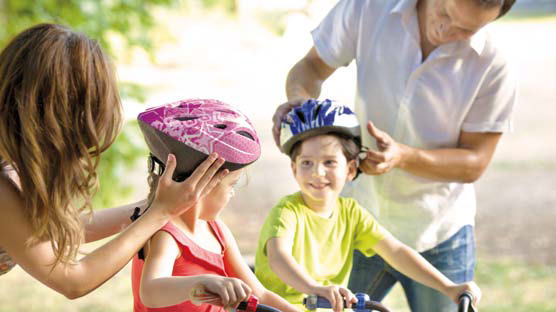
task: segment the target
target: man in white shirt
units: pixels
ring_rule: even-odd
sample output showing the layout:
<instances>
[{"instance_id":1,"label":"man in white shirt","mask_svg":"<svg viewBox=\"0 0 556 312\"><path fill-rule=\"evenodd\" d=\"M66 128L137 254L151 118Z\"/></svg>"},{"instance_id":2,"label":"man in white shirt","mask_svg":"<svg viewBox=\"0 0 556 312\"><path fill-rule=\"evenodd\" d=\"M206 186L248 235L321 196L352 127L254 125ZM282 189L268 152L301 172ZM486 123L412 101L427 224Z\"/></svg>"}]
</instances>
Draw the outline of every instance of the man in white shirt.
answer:
<instances>
[{"instance_id":1,"label":"man in white shirt","mask_svg":"<svg viewBox=\"0 0 556 312\"><path fill-rule=\"evenodd\" d=\"M306 56L291 69L286 84L287 102L278 107L273 120L275 141L279 136L279 122L291 108L310 98L318 98L322 84L336 69L355 60L357 65L357 90L355 108L361 124L366 126L362 131L363 146L370 147L360 165L364 174L344 189L344 195L354 197L377 217L382 225L405 243L416 249L441 271L456 282L473 280L475 256L473 229L476 203L473 184L487 167L503 132L511 130L511 117L516 97L517 83L501 52L497 49L483 27L506 13L516 0L341 0L312 33L314 45ZM456 307L448 298L407 278L376 256L368 258L356 253L349 287L353 292L368 292L373 300L381 300L398 280L402 284L412 311L455 311Z\"/></svg>"}]
</instances>

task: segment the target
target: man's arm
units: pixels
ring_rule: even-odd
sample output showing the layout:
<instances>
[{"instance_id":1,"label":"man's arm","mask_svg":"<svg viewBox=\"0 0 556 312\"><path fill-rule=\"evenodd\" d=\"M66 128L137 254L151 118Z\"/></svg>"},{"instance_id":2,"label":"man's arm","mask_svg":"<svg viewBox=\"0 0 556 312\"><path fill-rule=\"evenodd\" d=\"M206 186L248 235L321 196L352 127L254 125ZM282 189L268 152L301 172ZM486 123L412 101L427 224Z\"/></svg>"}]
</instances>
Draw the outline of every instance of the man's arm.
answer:
<instances>
[{"instance_id":1,"label":"man's arm","mask_svg":"<svg viewBox=\"0 0 556 312\"><path fill-rule=\"evenodd\" d=\"M320 94L322 84L336 69L329 66L321 59L317 52L315 47L313 46L305 56L305 57L295 64L288 74L286 82L286 94L289 100L293 100L297 98L317 98Z\"/></svg>"},{"instance_id":2,"label":"man's arm","mask_svg":"<svg viewBox=\"0 0 556 312\"><path fill-rule=\"evenodd\" d=\"M286 81L286 93L288 101L277 108L273 118L273 134L276 143L279 147L280 126L282 119L293 107L301 105L304 101L310 98L317 98L320 94L322 84L336 69L327 65L319 56L314 46L312 47L305 57L295 64L289 72Z\"/></svg>"},{"instance_id":3,"label":"man's arm","mask_svg":"<svg viewBox=\"0 0 556 312\"><path fill-rule=\"evenodd\" d=\"M482 133L462 131L456 148L451 148L427 150L415 148L396 142L386 133L376 128L370 121L367 130L376 140L379 151L368 151L366 159L360 163L362 171L370 175L380 175L388 172L395 167L419 176L436 180L469 183L476 181L482 174L490 162L500 138L502 134L489 132Z\"/></svg>"}]
</instances>

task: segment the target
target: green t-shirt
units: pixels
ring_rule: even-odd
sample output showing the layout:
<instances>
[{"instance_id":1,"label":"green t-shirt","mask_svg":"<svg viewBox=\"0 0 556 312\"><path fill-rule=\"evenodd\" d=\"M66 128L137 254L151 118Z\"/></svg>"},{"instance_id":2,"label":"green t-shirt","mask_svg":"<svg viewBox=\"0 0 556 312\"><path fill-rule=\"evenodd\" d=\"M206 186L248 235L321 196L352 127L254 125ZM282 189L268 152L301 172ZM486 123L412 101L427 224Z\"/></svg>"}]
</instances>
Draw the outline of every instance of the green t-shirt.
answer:
<instances>
[{"instance_id":1,"label":"green t-shirt","mask_svg":"<svg viewBox=\"0 0 556 312\"><path fill-rule=\"evenodd\" d=\"M352 268L352 261L354 249L358 249L368 257L374 254L373 246L384 238L385 231L366 210L361 207L354 199L339 197L336 209L329 218L323 218L306 206L299 192L282 198L276 206L272 208L261 230L255 261L255 274L266 288L276 293L293 304L301 304L305 295L286 284L270 269L266 252L266 245L269 239L275 237L287 238L292 244L292 255L298 264L316 281L322 285L336 285L347 286L350 272Z\"/></svg>"}]
</instances>

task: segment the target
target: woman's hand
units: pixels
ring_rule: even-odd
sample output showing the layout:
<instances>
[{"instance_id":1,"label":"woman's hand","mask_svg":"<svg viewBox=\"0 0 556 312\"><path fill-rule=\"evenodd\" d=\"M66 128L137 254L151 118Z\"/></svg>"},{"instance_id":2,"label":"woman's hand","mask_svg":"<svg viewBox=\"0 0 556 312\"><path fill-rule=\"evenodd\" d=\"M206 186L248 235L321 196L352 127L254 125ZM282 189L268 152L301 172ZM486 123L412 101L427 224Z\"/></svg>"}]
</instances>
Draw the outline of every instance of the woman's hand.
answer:
<instances>
[{"instance_id":1,"label":"woman's hand","mask_svg":"<svg viewBox=\"0 0 556 312\"><path fill-rule=\"evenodd\" d=\"M228 168L218 172L219 169L226 160L218 157L217 153L213 153L195 169L191 176L182 182L177 182L172 179L176 166L176 159L174 155L170 154L166 163L166 169L161 177L160 177L153 206L149 211L157 209L166 217L170 218L181 214L195 205L201 199L213 189L229 171Z\"/></svg>"},{"instance_id":2,"label":"woman's hand","mask_svg":"<svg viewBox=\"0 0 556 312\"><path fill-rule=\"evenodd\" d=\"M353 293L349 289L345 287L331 285L333 286L318 286L313 289L313 294L326 298L330 303L333 311L338 312L343 311L344 307L344 298L346 303L346 308L351 308L351 303L357 303L357 299Z\"/></svg>"}]
</instances>

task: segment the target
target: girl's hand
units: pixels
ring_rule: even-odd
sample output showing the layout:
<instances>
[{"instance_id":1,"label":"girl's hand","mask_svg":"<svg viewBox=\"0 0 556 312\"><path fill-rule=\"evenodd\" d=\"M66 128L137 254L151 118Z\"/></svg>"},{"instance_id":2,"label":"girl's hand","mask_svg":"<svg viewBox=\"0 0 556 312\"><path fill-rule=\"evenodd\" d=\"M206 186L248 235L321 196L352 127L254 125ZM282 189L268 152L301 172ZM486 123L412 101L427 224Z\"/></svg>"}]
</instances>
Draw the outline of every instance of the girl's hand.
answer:
<instances>
[{"instance_id":1,"label":"girl's hand","mask_svg":"<svg viewBox=\"0 0 556 312\"><path fill-rule=\"evenodd\" d=\"M252 292L249 286L239 279L235 278L231 278L215 275L205 275L201 281L191 290L190 300L195 304L205 303L222 306L227 310L236 308L240 302L248 300Z\"/></svg>"},{"instance_id":2,"label":"girl's hand","mask_svg":"<svg viewBox=\"0 0 556 312\"><path fill-rule=\"evenodd\" d=\"M471 281L466 283L459 284L455 284L452 286L448 287L446 295L448 295L452 301L453 301L457 304L459 303L459 299L460 295L467 291L471 292L473 296L473 305L477 305L481 298L482 294L481 290L475 282Z\"/></svg>"},{"instance_id":3,"label":"girl's hand","mask_svg":"<svg viewBox=\"0 0 556 312\"><path fill-rule=\"evenodd\" d=\"M176 166L176 159L174 155L170 154L166 163L166 168L159 180L153 205L153 209L159 209L165 217L170 218L181 214L195 205L201 199L213 189L230 170L225 169L218 173L217 172L225 160L218 157L217 153L213 153L195 169L191 176L182 182L177 182L172 179Z\"/></svg>"},{"instance_id":4,"label":"girl's hand","mask_svg":"<svg viewBox=\"0 0 556 312\"><path fill-rule=\"evenodd\" d=\"M351 308L351 303L357 303L357 299L351 291L345 287L332 285L334 286L318 286L313 289L312 292L317 295L326 298L330 303L333 311L338 312L342 311L344 308L344 298L346 303L346 308Z\"/></svg>"}]
</instances>

